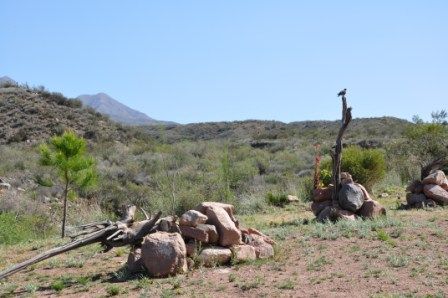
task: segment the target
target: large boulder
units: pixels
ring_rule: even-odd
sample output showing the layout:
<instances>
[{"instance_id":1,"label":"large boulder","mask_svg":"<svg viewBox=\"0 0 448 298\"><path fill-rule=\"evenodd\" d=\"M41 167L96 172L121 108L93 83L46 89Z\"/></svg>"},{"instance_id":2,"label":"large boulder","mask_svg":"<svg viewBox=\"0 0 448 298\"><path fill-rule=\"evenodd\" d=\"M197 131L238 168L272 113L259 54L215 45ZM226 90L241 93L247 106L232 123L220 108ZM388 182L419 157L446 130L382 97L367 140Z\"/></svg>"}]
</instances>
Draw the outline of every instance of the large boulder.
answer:
<instances>
[{"instance_id":1,"label":"large boulder","mask_svg":"<svg viewBox=\"0 0 448 298\"><path fill-rule=\"evenodd\" d=\"M425 202L427 199L424 193L408 193L406 196L406 198L408 205L413 206L417 204L421 204Z\"/></svg>"},{"instance_id":2,"label":"large boulder","mask_svg":"<svg viewBox=\"0 0 448 298\"><path fill-rule=\"evenodd\" d=\"M237 262L237 263L242 262L244 262L254 260L257 258L255 249L253 246L249 245L236 245L231 247L232 254L233 256L233 260Z\"/></svg>"},{"instance_id":3,"label":"large boulder","mask_svg":"<svg viewBox=\"0 0 448 298\"><path fill-rule=\"evenodd\" d=\"M206 214L208 218L208 223L216 226L219 236L219 245L226 247L234 245L241 244L241 233L230 216L228 212L226 212L224 208L217 206L209 206L206 210Z\"/></svg>"},{"instance_id":4,"label":"large boulder","mask_svg":"<svg viewBox=\"0 0 448 298\"><path fill-rule=\"evenodd\" d=\"M358 210L357 214L362 217L365 218L369 218L371 219L386 214L386 209L382 206L376 201L372 200L368 200L363 203L362 207Z\"/></svg>"},{"instance_id":5,"label":"large boulder","mask_svg":"<svg viewBox=\"0 0 448 298\"><path fill-rule=\"evenodd\" d=\"M341 189L340 189L338 198L339 204L341 208L352 212L355 212L360 209L364 202L364 194L361 188L353 183L349 183L349 184L342 185Z\"/></svg>"},{"instance_id":6,"label":"large boulder","mask_svg":"<svg viewBox=\"0 0 448 298\"><path fill-rule=\"evenodd\" d=\"M211 244L217 244L219 241L219 235L215 226L214 225L206 224L200 224L195 228L205 231L208 235L208 243Z\"/></svg>"},{"instance_id":7,"label":"large boulder","mask_svg":"<svg viewBox=\"0 0 448 298\"><path fill-rule=\"evenodd\" d=\"M343 209L337 208L336 211L335 216L336 214L337 219L344 220L349 220L353 221L356 220L356 216L355 213Z\"/></svg>"},{"instance_id":8,"label":"large boulder","mask_svg":"<svg viewBox=\"0 0 448 298\"><path fill-rule=\"evenodd\" d=\"M144 271L144 265L141 256L141 248L137 247L134 247L130 252L128 256L127 263L127 267L128 271L132 274Z\"/></svg>"},{"instance_id":9,"label":"large boulder","mask_svg":"<svg viewBox=\"0 0 448 298\"><path fill-rule=\"evenodd\" d=\"M316 220L319 222L324 222L329 221L333 219L332 216L332 207L330 206L326 206L326 207L322 209L316 217Z\"/></svg>"},{"instance_id":10,"label":"large boulder","mask_svg":"<svg viewBox=\"0 0 448 298\"><path fill-rule=\"evenodd\" d=\"M204 243L208 243L209 241L209 236L206 230L200 229L196 227L186 226L179 226L181 233L184 238L193 239Z\"/></svg>"},{"instance_id":11,"label":"large boulder","mask_svg":"<svg viewBox=\"0 0 448 298\"><path fill-rule=\"evenodd\" d=\"M424 194L429 198L433 200L442 205L447 205L448 203L448 191L444 190L441 186L433 184L426 184L424 187Z\"/></svg>"},{"instance_id":12,"label":"large boulder","mask_svg":"<svg viewBox=\"0 0 448 298\"><path fill-rule=\"evenodd\" d=\"M313 190L313 201L318 203L326 201L331 200L332 196L333 187L332 185L327 187L322 188L318 188Z\"/></svg>"},{"instance_id":13,"label":"large boulder","mask_svg":"<svg viewBox=\"0 0 448 298\"><path fill-rule=\"evenodd\" d=\"M238 222L234 215L235 211L235 207L233 205L224 203L216 202L202 202L202 203L197 206L196 206L195 210L196 210L204 214L207 214L206 210L212 207L219 207L224 209L228 214L232 221L238 225Z\"/></svg>"},{"instance_id":14,"label":"large boulder","mask_svg":"<svg viewBox=\"0 0 448 298\"><path fill-rule=\"evenodd\" d=\"M188 270L186 258L186 248L185 243L180 234L178 233L157 232L147 236L144 238L141 250L141 258L145 267L150 275L156 277L162 277L179 273L184 273Z\"/></svg>"},{"instance_id":15,"label":"large boulder","mask_svg":"<svg viewBox=\"0 0 448 298\"><path fill-rule=\"evenodd\" d=\"M229 263L231 259L232 255L232 253L230 249L221 247L210 247L202 250L198 257L198 260L206 267L212 267L218 265L223 265Z\"/></svg>"},{"instance_id":16,"label":"large boulder","mask_svg":"<svg viewBox=\"0 0 448 298\"><path fill-rule=\"evenodd\" d=\"M437 171L434 171L422 180L422 184L426 185L431 184L433 184L441 186L445 183L447 178L446 177L444 172L440 170L435 170Z\"/></svg>"},{"instance_id":17,"label":"large boulder","mask_svg":"<svg viewBox=\"0 0 448 298\"><path fill-rule=\"evenodd\" d=\"M188 226L195 227L199 224L203 224L207 222L208 217L200 212L196 210L189 210L182 215L179 220L179 225L182 226Z\"/></svg>"},{"instance_id":18,"label":"large boulder","mask_svg":"<svg viewBox=\"0 0 448 298\"><path fill-rule=\"evenodd\" d=\"M323 209L327 207L332 206L332 201L328 200L327 201L319 202L313 202L311 205L311 209L314 215L316 216L320 215L319 214Z\"/></svg>"}]
</instances>

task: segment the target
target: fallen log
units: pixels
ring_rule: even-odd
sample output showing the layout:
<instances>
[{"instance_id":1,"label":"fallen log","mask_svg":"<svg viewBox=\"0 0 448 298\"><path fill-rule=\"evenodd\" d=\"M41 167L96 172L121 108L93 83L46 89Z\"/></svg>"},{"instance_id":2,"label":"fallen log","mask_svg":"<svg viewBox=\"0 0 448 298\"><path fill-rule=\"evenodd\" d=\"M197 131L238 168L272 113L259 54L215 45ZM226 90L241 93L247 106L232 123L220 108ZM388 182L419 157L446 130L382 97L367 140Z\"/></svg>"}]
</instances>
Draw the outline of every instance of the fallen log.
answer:
<instances>
[{"instance_id":1,"label":"fallen log","mask_svg":"<svg viewBox=\"0 0 448 298\"><path fill-rule=\"evenodd\" d=\"M104 252L108 251L114 247L129 245L133 246L141 243L145 236L155 231L155 226L161 215L161 211L151 218L142 210L145 215L146 219L142 221L135 222L134 218L136 210L136 206L125 206L122 218L114 223L110 221L105 221L83 225L77 228L83 230L79 234L72 236L72 241L64 245L49 250L21 263L15 265L1 272L0 273L0 280L9 276L29 266L65 252L95 243L100 243L105 247ZM79 238L81 236L85 237Z\"/></svg>"}]
</instances>

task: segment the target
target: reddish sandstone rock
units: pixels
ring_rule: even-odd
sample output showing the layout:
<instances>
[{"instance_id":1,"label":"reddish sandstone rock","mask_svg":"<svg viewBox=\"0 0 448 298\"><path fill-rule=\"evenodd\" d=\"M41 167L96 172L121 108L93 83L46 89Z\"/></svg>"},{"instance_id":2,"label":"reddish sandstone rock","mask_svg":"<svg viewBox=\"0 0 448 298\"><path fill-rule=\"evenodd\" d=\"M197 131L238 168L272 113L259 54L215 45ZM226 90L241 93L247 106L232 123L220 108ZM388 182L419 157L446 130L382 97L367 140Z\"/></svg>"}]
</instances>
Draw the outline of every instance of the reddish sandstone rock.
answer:
<instances>
[{"instance_id":1,"label":"reddish sandstone rock","mask_svg":"<svg viewBox=\"0 0 448 298\"><path fill-rule=\"evenodd\" d=\"M373 200L368 192L364 186L358 183L355 183L355 185L359 187L361 189L364 196L364 201L371 200Z\"/></svg>"},{"instance_id":2,"label":"reddish sandstone rock","mask_svg":"<svg viewBox=\"0 0 448 298\"><path fill-rule=\"evenodd\" d=\"M240 262L244 262L254 260L257 258L255 249L253 246L249 245L236 245L231 247L232 254L233 256L233 260L234 260L239 263Z\"/></svg>"},{"instance_id":3,"label":"reddish sandstone rock","mask_svg":"<svg viewBox=\"0 0 448 298\"><path fill-rule=\"evenodd\" d=\"M324 209L329 206L332 206L332 204L331 200L326 200L328 201L318 202L313 202L311 205L311 209L315 216L318 216L320 212Z\"/></svg>"},{"instance_id":4,"label":"reddish sandstone rock","mask_svg":"<svg viewBox=\"0 0 448 298\"><path fill-rule=\"evenodd\" d=\"M440 185L443 189L448 191L448 180L446 177L445 179L441 185Z\"/></svg>"},{"instance_id":5,"label":"reddish sandstone rock","mask_svg":"<svg viewBox=\"0 0 448 298\"><path fill-rule=\"evenodd\" d=\"M232 255L232 253L230 249L221 247L210 247L202 250L198 257L198 260L206 267L212 267L218 265L223 265L229 263L231 259Z\"/></svg>"},{"instance_id":6,"label":"reddish sandstone rock","mask_svg":"<svg viewBox=\"0 0 448 298\"><path fill-rule=\"evenodd\" d=\"M186 252L186 248L185 243L180 234L178 233L157 232L147 236L144 238L141 250L141 258L146 269L151 276L162 277L179 273L183 273L187 271Z\"/></svg>"},{"instance_id":7,"label":"reddish sandstone rock","mask_svg":"<svg viewBox=\"0 0 448 298\"><path fill-rule=\"evenodd\" d=\"M274 256L274 250L273 246L265 241L264 237L256 234L250 234L250 240L248 244L249 245L254 247L256 255L256 257L262 259L269 258L273 256Z\"/></svg>"},{"instance_id":8,"label":"reddish sandstone rock","mask_svg":"<svg viewBox=\"0 0 448 298\"><path fill-rule=\"evenodd\" d=\"M362 207L358 210L357 214L365 218L374 218L386 214L386 211L384 207L380 205L377 201L372 200L368 200L363 203Z\"/></svg>"},{"instance_id":9,"label":"reddish sandstone rock","mask_svg":"<svg viewBox=\"0 0 448 298\"><path fill-rule=\"evenodd\" d=\"M331 200L332 196L333 187L332 185L327 187L322 188L318 188L313 190L313 201L318 203L326 201Z\"/></svg>"},{"instance_id":10,"label":"reddish sandstone rock","mask_svg":"<svg viewBox=\"0 0 448 298\"><path fill-rule=\"evenodd\" d=\"M185 243L186 247L186 253L188 257L192 257L196 255L198 250L198 246L196 241L193 240Z\"/></svg>"},{"instance_id":11,"label":"reddish sandstone rock","mask_svg":"<svg viewBox=\"0 0 448 298\"><path fill-rule=\"evenodd\" d=\"M263 239L265 242L270 244L272 245L276 244L274 243L276 242L269 237L263 233L253 228L249 228L247 229L249 233L250 234L254 234L263 237Z\"/></svg>"},{"instance_id":12,"label":"reddish sandstone rock","mask_svg":"<svg viewBox=\"0 0 448 298\"><path fill-rule=\"evenodd\" d=\"M209 206L206 210L206 214L208 217L208 223L215 225L219 235L219 244L225 247L240 244L242 243L241 239L241 233L230 216L222 207L216 206Z\"/></svg>"},{"instance_id":13,"label":"reddish sandstone rock","mask_svg":"<svg viewBox=\"0 0 448 298\"><path fill-rule=\"evenodd\" d=\"M446 179L447 179L443 171L439 170L433 172L422 180L422 184L426 185L431 184L433 184L441 186L445 183Z\"/></svg>"},{"instance_id":14,"label":"reddish sandstone rock","mask_svg":"<svg viewBox=\"0 0 448 298\"><path fill-rule=\"evenodd\" d=\"M180 230L183 237L196 240L204 243L208 243L209 241L209 237L207 231L200 229L196 227L186 226L179 226Z\"/></svg>"},{"instance_id":15,"label":"reddish sandstone rock","mask_svg":"<svg viewBox=\"0 0 448 298\"><path fill-rule=\"evenodd\" d=\"M228 214L232 220L232 221L236 223L238 222L235 217L234 214L235 213L235 209L233 205L224 203L216 202L204 202L200 204L194 209L204 214L208 213L205 211L211 207L219 207L224 209Z\"/></svg>"},{"instance_id":16,"label":"reddish sandstone rock","mask_svg":"<svg viewBox=\"0 0 448 298\"><path fill-rule=\"evenodd\" d=\"M433 184L428 184L424 186L424 192L427 197L428 198L433 200L442 205L447 205L448 203L448 191L444 190L441 186Z\"/></svg>"},{"instance_id":17,"label":"reddish sandstone rock","mask_svg":"<svg viewBox=\"0 0 448 298\"><path fill-rule=\"evenodd\" d=\"M128 256L127 263L127 267L128 271L132 274L144 271L145 270L143 262L141 258L141 248L132 248Z\"/></svg>"},{"instance_id":18,"label":"reddish sandstone rock","mask_svg":"<svg viewBox=\"0 0 448 298\"><path fill-rule=\"evenodd\" d=\"M211 244L217 244L219 241L219 235L215 226L214 225L206 224L199 224L196 228L200 229L204 231L208 234L208 243Z\"/></svg>"},{"instance_id":19,"label":"reddish sandstone rock","mask_svg":"<svg viewBox=\"0 0 448 298\"><path fill-rule=\"evenodd\" d=\"M352 220L352 221L356 220L356 216L353 212L338 208L337 210L336 208L336 215L338 219L347 220Z\"/></svg>"},{"instance_id":20,"label":"reddish sandstone rock","mask_svg":"<svg viewBox=\"0 0 448 298\"><path fill-rule=\"evenodd\" d=\"M179 220L179 225L184 226L188 226L195 227L199 224L202 224L206 223L207 219L208 219L207 216L198 211L194 210L189 210L182 215Z\"/></svg>"}]
</instances>

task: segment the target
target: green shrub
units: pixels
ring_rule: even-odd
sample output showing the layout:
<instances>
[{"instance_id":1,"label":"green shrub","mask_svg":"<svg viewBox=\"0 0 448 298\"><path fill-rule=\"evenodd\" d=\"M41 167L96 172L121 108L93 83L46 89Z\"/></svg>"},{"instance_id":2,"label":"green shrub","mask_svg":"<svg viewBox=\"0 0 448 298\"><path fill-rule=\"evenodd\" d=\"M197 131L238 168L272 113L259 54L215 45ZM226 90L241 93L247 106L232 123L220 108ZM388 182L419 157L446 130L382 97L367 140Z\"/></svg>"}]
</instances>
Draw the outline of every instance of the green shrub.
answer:
<instances>
[{"instance_id":1,"label":"green shrub","mask_svg":"<svg viewBox=\"0 0 448 298\"><path fill-rule=\"evenodd\" d=\"M41 238L46 237L42 233L41 227L46 226L48 219L43 216L33 215L16 216L14 213L5 212L0 214L0 243L6 245L10 245L33 239Z\"/></svg>"},{"instance_id":2,"label":"green shrub","mask_svg":"<svg viewBox=\"0 0 448 298\"><path fill-rule=\"evenodd\" d=\"M268 194L267 192L266 198L269 204L273 205L274 206L282 207L288 203L287 196L286 194L274 194L270 192Z\"/></svg>"},{"instance_id":3,"label":"green shrub","mask_svg":"<svg viewBox=\"0 0 448 298\"><path fill-rule=\"evenodd\" d=\"M344 172L349 172L355 181L365 186L370 191L374 185L385 177L386 171L386 165L384 152L379 149L366 149L356 146L352 146L343 150L342 157L341 170ZM322 168L331 172L331 166L332 168L331 160L325 160L323 163Z\"/></svg>"}]
</instances>

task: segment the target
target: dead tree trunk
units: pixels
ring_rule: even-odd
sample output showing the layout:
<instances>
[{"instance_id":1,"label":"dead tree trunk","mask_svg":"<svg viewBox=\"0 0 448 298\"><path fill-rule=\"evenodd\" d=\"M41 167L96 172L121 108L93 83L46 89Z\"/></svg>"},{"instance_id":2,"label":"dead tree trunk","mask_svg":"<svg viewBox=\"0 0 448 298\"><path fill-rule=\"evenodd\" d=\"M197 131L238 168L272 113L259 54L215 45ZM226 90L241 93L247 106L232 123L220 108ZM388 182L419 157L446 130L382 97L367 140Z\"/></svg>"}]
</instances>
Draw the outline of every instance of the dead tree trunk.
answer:
<instances>
[{"instance_id":1,"label":"dead tree trunk","mask_svg":"<svg viewBox=\"0 0 448 298\"><path fill-rule=\"evenodd\" d=\"M421 168L421 180L422 180L428 176L433 170L440 170L448 166L448 157L442 157L436 159L431 162L430 162Z\"/></svg>"},{"instance_id":2,"label":"dead tree trunk","mask_svg":"<svg viewBox=\"0 0 448 298\"><path fill-rule=\"evenodd\" d=\"M342 97L342 115L341 126L339 132L337 136L336 143L334 149L330 151L331 156L333 165L332 176L332 181L334 186L332 194L332 204L334 208L339 207L338 200L338 196L341 184L341 169L342 147L342 140L345 132L348 126L352 119L351 107L347 107L347 100L344 94Z\"/></svg>"},{"instance_id":3,"label":"dead tree trunk","mask_svg":"<svg viewBox=\"0 0 448 298\"><path fill-rule=\"evenodd\" d=\"M130 245L134 245L140 243L145 236L155 230L154 228L161 215L160 211L154 218L149 219L145 212L146 220L134 222L134 217L136 210L136 206L125 206L122 219L114 223L107 221L88 224L78 227L83 231L71 238L74 239L86 235L85 237L73 241L62 246L51 249L21 263L13 266L6 270L0 272L0 280L17 272L31 265L60 254L84 246L95 243L100 243L105 247L105 252L115 247Z\"/></svg>"}]
</instances>

